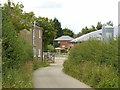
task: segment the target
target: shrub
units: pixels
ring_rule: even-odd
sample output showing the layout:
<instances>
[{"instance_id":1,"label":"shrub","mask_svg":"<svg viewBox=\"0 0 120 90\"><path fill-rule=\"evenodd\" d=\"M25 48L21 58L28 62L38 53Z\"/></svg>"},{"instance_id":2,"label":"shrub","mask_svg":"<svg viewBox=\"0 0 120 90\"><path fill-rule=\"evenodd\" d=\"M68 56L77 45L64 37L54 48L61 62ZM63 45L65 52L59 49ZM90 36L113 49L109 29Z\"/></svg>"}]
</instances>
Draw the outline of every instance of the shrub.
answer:
<instances>
[{"instance_id":1,"label":"shrub","mask_svg":"<svg viewBox=\"0 0 120 90\"><path fill-rule=\"evenodd\" d=\"M63 71L68 74L87 84L94 88L118 88L118 40L111 40L108 42L103 42L96 40L89 40L76 45L72 48L68 57L68 60L64 62L64 67Z\"/></svg>"},{"instance_id":2,"label":"shrub","mask_svg":"<svg viewBox=\"0 0 120 90\"><path fill-rule=\"evenodd\" d=\"M18 68L20 67L22 63L26 62L26 60L32 60L32 46L31 46L21 38L18 36L13 25L12 25L11 21L7 20L5 21L3 21L3 37L2 40L3 38L2 46L3 51L2 49L2 51L3 55L2 53L3 61L3 69L6 68Z\"/></svg>"},{"instance_id":3,"label":"shrub","mask_svg":"<svg viewBox=\"0 0 120 90\"><path fill-rule=\"evenodd\" d=\"M17 69L6 69L6 71L4 71L3 78L2 87L5 88L33 88L32 77L33 67L32 66L32 62L28 61L30 62L28 62L21 66L21 68Z\"/></svg>"},{"instance_id":4,"label":"shrub","mask_svg":"<svg viewBox=\"0 0 120 90\"><path fill-rule=\"evenodd\" d=\"M52 46L51 44L47 46L48 51L53 52L51 51L55 51L54 50L53 44Z\"/></svg>"},{"instance_id":5,"label":"shrub","mask_svg":"<svg viewBox=\"0 0 120 90\"><path fill-rule=\"evenodd\" d=\"M34 62L33 60L33 70L35 70L39 68L49 66L49 63L46 61L42 62L42 61L35 60Z\"/></svg>"},{"instance_id":6,"label":"shrub","mask_svg":"<svg viewBox=\"0 0 120 90\"><path fill-rule=\"evenodd\" d=\"M3 77L2 78L3 88L25 88L32 87L32 79L31 81L32 73L31 75L32 71L31 69L32 67L28 65L30 67L28 68L22 69L26 66L25 65L27 66L26 62L27 63L31 61L32 61L32 46L31 46L19 36L15 29L13 24L10 19L10 18L5 17L7 18L4 20L3 21L3 32L2 36L3 34L2 41L2 71L5 71L1 73ZM29 73L23 73L23 71L26 72L24 71L29 71Z\"/></svg>"}]
</instances>

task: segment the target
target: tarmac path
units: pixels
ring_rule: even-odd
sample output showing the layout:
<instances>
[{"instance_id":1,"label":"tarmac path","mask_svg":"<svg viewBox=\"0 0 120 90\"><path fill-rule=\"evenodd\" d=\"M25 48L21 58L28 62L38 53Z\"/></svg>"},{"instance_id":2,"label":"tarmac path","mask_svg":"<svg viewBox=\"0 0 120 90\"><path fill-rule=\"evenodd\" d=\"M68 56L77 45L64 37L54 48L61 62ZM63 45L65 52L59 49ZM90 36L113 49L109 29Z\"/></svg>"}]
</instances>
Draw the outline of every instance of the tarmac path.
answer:
<instances>
[{"instance_id":1,"label":"tarmac path","mask_svg":"<svg viewBox=\"0 0 120 90\"><path fill-rule=\"evenodd\" d=\"M34 87L37 88L92 88L88 86L81 82L70 76L65 74L62 70L63 66L62 65L64 61L66 58L60 57L62 58L55 58L55 63L52 63L49 67L41 68L35 71L33 75L34 79L33 77L34 85Z\"/></svg>"}]
</instances>

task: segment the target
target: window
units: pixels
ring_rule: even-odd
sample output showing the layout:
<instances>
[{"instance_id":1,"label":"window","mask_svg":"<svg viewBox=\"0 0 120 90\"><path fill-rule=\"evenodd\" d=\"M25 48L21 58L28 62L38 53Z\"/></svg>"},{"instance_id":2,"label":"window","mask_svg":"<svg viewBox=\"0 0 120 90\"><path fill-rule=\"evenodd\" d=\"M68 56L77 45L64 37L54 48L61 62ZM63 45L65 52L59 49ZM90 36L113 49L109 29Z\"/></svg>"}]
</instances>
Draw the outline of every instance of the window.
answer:
<instances>
[{"instance_id":1,"label":"window","mask_svg":"<svg viewBox=\"0 0 120 90\"><path fill-rule=\"evenodd\" d=\"M36 57L36 50L37 49L33 48L34 57Z\"/></svg>"},{"instance_id":2,"label":"window","mask_svg":"<svg viewBox=\"0 0 120 90\"><path fill-rule=\"evenodd\" d=\"M40 53L40 49L38 49L38 57L41 57Z\"/></svg>"},{"instance_id":3,"label":"window","mask_svg":"<svg viewBox=\"0 0 120 90\"><path fill-rule=\"evenodd\" d=\"M39 38L41 38L41 34L39 29Z\"/></svg>"}]
</instances>

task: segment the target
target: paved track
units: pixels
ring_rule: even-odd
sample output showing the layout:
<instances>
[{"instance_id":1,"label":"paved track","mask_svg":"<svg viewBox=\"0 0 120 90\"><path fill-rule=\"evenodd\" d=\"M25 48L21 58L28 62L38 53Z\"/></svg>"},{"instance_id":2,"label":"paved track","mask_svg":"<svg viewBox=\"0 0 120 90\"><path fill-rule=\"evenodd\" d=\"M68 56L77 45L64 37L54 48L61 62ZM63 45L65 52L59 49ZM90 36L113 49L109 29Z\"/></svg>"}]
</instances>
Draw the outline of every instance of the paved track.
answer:
<instances>
[{"instance_id":1,"label":"paved track","mask_svg":"<svg viewBox=\"0 0 120 90\"><path fill-rule=\"evenodd\" d=\"M55 63L51 64L51 66L43 68L41 68L35 71L33 75L34 77L33 82L34 80L34 87L37 88L90 88L90 87L79 81L75 79L70 76L67 75L62 72L63 65L62 67L63 61L66 59L64 58L56 58Z\"/></svg>"}]
</instances>

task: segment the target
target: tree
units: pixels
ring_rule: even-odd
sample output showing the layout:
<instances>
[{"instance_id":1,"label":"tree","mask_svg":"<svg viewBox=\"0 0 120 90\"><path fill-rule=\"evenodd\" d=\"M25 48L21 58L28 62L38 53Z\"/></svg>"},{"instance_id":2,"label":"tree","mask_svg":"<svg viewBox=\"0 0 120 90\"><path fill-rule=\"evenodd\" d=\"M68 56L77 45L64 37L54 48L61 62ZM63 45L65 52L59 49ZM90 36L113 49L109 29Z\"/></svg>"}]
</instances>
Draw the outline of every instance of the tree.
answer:
<instances>
[{"instance_id":1,"label":"tree","mask_svg":"<svg viewBox=\"0 0 120 90\"><path fill-rule=\"evenodd\" d=\"M96 29L94 25L91 26L91 31L96 31Z\"/></svg>"},{"instance_id":2,"label":"tree","mask_svg":"<svg viewBox=\"0 0 120 90\"><path fill-rule=\"evenodd\" d=\"M32 46L31 46L26 42L19 36L17 31L21 28L17 27L22 24L21 23L17 21L15 25L15 23L13 20L14 18L18 20L20 18L18 14L18 16L14 16L13 12L11 12L9 8L11 8L6 4L5 4L2 9L2 17L3 15L2 22L2 30L3 28L2 33L2 51L3 55L2 53L3 61L3 68L5 71L5 68L14 68L18 69L16 68L20 67L21 64L26 61L32 59ZM21 9L17 3L18 7L18 9L14 9L16 8L14 6L13 8L14 13L20 14L21 13L20 11ZM16 24L17 24L19 25L16 26ZM13 5L15 6L17 5Z\"/></svg>"},{"instance_id":3,"label":"tree","mask_svg":"<svg viewBox=\"0 0 120 90\"><path fill-rule=\"evenodd\" d=\"M96 31L96 29L94 25L92 25L89 29L87 26L84 28L82 28L81 32L79 32L76 36L78 37L85 34L95 31Z\"/></svg>"},{"instance_id":4,"label":"tree","mask_svg":"<svg viewBox=\"0 0 120 90\"><path fill-rule=\"evenodd\" d=\"M43 47L44 45L44 50L47 50L47 45L52 44L56 34L56 30L54 26L54 23L52 19L49 19L44 17L41 17L37 18L37 24L38 26L43 28L43 45L44 43Z\"/></svg>"},{"instance_id":5,"label":"tree","mask_svg":"<svg viewBox=\"0 0 120 90\"><path fill-rule=\"evenodd\" d=\"M102 29L102 25L101 22L98 22L96 28L98 30Z\"/></svg>"},{"instance_id":6,"label":"tree","mask_svg":"<svg viewBox=\"0 0 120 90\"><path fill-rule=\"evenodd\" d=\"M86 34L86 32L85 28L82 28L81 32L82 34Z\"/></svg>"},{"instance_id":7,"label":"tree","mask_svg":"<svg viewBox=\"0 0 120 90\"><path fill-rule=\"evenodd\" d=\"M63 31L63 35L67 35L73 37L74 35L73 31L67 28L64 28Z\"/></svg>"},{"instance_id":8,"label":"tree","mask_svg":"<svg viewBox=\"0 0 120 90\"><path fill-rule=\"evenodd\" d=\"M87 26L84 28L82 28L81 32L82 34L86 34L90 32Z\"/></svg>"},{"instance_id":9,"label":"tree","mask_svg":"<svg viewBox=\"0 0 120 90\"><path fill-rule=\"evenodd\" d=\"M50 52L54 51L54 46L50 44L50 45L47 46L47 48Z\"/></svg>"},{"instance_id":10,"label":"tree","mask_svg":"<svg viewBox=\"0 0 120 90\"><path fill-rule=\"evenodd\" d=\"M83 35L80 31L79 33L74 35L74 38L76 38Z\"/></svg>"},{"instance_id":11,"label":"tree","mask_svg":"<svg viewBox=\"0 0 120 90\"><path fill-rule=\"evenodd\" d=\"M9 6L11 5L5 4L4 5L4 6L2 10L3 10L3 15L2 15L4 20L5 18L6 20L6 16L9 15L11 17L11 21L14 26L16 31L19 32L21 30L25 29L29 30L32 26L32 22L34 21L36 17L35 17L33 12L28 13L24 12L23 14L23 6L24 8L23 4L18 3L16 4L12 3L13 7Z\"/></svg>"},{"instance_id":12,"label":"tree","mask_svg":"<svg viewBox=\"0 0 120 90\"><path fill-rule=\"evenodd\" d=\"M54 21L54 26L57 31L56 34L56 38L62 36L63 34L62 27L61 29L61 24L57 18L54 18L53 23Z\"/></svg>"},{"instance_id":13,"label":"tree","mask_svg":"<svg viewBox=\"0 0 120 90\"><path fill-rule=\"evenodd\" d=\"M113 22L111 21L109 21L105 24L108 25L113 26Z\"/></svg>"}]
</instances>

